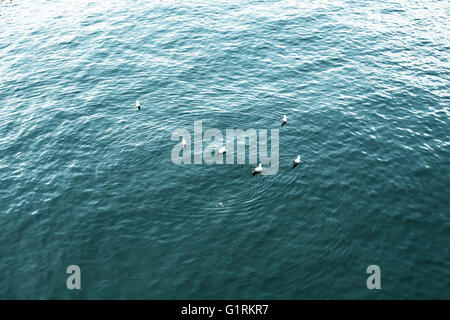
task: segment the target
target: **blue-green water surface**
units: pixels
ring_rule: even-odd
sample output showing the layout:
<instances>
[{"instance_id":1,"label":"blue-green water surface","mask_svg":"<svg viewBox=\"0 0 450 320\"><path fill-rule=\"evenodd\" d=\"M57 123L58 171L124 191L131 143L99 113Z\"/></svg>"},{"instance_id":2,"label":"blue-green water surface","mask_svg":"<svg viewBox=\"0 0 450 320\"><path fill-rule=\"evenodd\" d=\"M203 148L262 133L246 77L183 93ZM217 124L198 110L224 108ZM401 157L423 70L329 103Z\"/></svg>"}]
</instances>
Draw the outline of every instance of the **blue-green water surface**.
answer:
<instances>
[{"instance_id":1,"label":"blue-green water surface","mask_svg":"<svg viewBox=\"0 0 450 320\"><path fill-rule=\"evenodd\" d=\"M450 298L450 171L450 50L449 1L413 1L72 1L15 0L0 3L0 299L409 299ZM202 119L204 129L280 129L280 168L276 175L251 177L252 165L176 165L171 162L172 132L183 127L193 132L193 122ZM73 264L81 267L81 291L66 289L66 267ZM373 263L381 268L381 290L366 289L366 268ZM307 161L292 170L292 161L298 153ZM280 128L282 114L288 114L288 125ZM141 112L135 109L136 98L142 103Z\"/></svg>"}]
</instances>

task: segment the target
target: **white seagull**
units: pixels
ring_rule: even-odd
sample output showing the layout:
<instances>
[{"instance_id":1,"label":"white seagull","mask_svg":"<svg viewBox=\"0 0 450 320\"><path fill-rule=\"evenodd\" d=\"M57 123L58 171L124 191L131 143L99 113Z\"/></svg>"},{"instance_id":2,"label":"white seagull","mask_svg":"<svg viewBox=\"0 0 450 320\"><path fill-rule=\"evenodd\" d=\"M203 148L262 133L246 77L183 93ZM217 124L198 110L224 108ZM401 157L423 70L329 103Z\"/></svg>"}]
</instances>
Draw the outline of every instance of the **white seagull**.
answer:
<instances>
[{"instance_id":1,"label":"white seagull","mask_svg":"<svg viewBox=\"0 0 450 320\"><path fill-rule=\"evenodd\" d=\"M300 164L300 156L299 154L295 160L293 160L293 168L294 168Z\"/></svg>"},{"instance_id":2,"label":"white seagull","mask_svg":"<svg viewBox=\"0 0 450 320\"><path fill-rule=\"evenodd\" d=\"M222 147L218 149L218 154L222 154L226 153L226 147L222 146L224 147Z\"/></svg>"},{"instance_id":3,"label":"white seagull","mask_svg":"<svg viewBox=\"0 0 450 320\"><path fill-rule=\"evenodd\" d=\"M141 107L141 106L138 100L136 100L136 106L139 111Z\"/></svg>"},{"instance_id":4,"label":"white seagull","mask_svg":"<svg viewBox=\"0 0 450 320\"><path fill-rule=\"evenodd\" d=\"M185 148L187 144L185 139L183 136L182 143L183 148Z\"/></svg>"},{"instance_id":5,"label":"white seagull","mask_svg":"<svg viewBox=\"0 0 450 320\"><path fill-rule=\"evenodd\" d=\"M262 172L262 164L260 163L258 164L260 165L252 170L252 174L253 176L259 173L260 175Z\"/></svg>"},{"instance_id":6,"label":"white seagull","mask_svg":"<svg viewBox=\"0 0 450 320\"><path fill-rule=\"evenodd\" d=\"M284 115L282 120L281 125L282 126L287 123L287 117L288 116Z\"/></svg>"}]
</instances>

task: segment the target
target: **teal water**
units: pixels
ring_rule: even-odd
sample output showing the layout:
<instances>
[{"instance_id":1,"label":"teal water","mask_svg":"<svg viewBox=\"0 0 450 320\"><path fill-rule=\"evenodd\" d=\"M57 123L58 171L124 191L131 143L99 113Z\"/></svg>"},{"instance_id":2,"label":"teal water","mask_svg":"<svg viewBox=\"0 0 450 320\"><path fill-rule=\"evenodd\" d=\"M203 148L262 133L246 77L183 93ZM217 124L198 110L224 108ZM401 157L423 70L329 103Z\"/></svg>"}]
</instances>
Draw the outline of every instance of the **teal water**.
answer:
<instances>
[{"instance_id":1,"label":"teal water","mask_svg":"<svg viewBox=\"0 0 450 320\"><path fill-rule=\"evenodd\" d=\"M5 299L345 299L411 299L450 298L450 216L449 212L450 152L450 48L449 1L62 1L1 1L0 15L0 298ZM184 127L192 131L195 120L202 120L204 129L251 128L280 129L280 169L277 175L251 177L252 165L173 165L171 132ZM381 290L366 289L366 267L373 264L381 266ZM82 290L66 289L67 265L80 265ZM291 163L298 153L307 161L292 171ZM289 122L281 129L279 123L286 112ZM134 108L136 98L143 104L141 112Z\"/></svg>"}]
</instances>

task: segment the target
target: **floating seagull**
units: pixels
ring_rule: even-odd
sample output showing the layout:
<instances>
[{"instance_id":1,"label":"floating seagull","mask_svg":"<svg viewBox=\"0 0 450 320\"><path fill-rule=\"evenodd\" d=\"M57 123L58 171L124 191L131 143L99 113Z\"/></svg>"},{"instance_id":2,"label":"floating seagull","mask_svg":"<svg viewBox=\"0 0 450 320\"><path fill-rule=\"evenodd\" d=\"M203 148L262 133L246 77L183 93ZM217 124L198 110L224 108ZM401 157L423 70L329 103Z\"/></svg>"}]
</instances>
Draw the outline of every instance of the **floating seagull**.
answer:
<instances>
[{"instance_id":1,"label":"floating seagull","mask_svg":"<svg viewBox=\"0 0 450 320\"><path fill-rule=\"evenodd\" d=\"M136 106L139 111L141 107L141 106L138 100L136 100Z\"/></svg>"},{"instance_id":2,"label":"floating seagull","mask_svg":"<svg viewBox=\"0 0 450 320\"><path fill-rule=\"evenodd\" d=\"M218 154L222 154L226 153L226 147L222 147L218 149Z\"/></svg>"},{"instance_id":3,"label":"floating seagull","mask_svg":"<svg viewBox=\"0 0 450 320\"><path fill-rule=\"evenodd\" d=\"M281 125L282 126L287 123L287 117L288 116L284 115L282 120Z\"/></svg>"},{"instance_id":4,"label":"floating seagull","mask_svg":"<svg viewBox=\"0 0 450 320\"><path fill-rule=\"evenodd\" d=\"M182 143L183 148L185 148L187 144L185 139L183 136Z\"/></svg>"},{"instance_id":5,"label":"floating seagull","mask_svg":"<svg viewBox=\"0 0 450 320\"><path fill-rule=\"evenodd\" d=\"M259 173L261 174L262 172L262 164L260 163L258 164L260 165L252 170L252 174L253 176Z\"/></svg>"},{"instance_id":6,"label":"floating seagull","mask_svg":"<svg viewBox=\"0 0 450 320\"><path fill-rule=\"evenodd\" d=\"M293 168L294 168L300 164L300 156L299 154L295 160L293 160Z\"/></svg>"}]
</instances>

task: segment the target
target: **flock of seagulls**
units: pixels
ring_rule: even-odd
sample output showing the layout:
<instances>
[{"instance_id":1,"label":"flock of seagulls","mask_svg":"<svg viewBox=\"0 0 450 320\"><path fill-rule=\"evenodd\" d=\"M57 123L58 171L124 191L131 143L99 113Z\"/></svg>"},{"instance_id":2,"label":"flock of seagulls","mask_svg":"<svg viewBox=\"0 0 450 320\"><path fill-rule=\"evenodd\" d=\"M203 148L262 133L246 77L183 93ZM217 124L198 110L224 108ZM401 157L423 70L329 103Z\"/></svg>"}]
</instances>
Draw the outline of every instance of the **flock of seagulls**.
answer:
<instances>
[{"instance_id":1,"label":"flock of seagulls","mask_svg":"<svg viewBox=\"0 0 450 320\"><path fill-rule=\"evenodd\" d=\"M257 174L261 174L262 172L262 165L260 162L259 165L252 170L252 175L254 176ZM297 167L300 163L301 159L299 154L296 159L293 160L293 168ZM288 116L284 115L281 122L281 126L284 126L287 122L287 117Z\"/></svg>"},{"instance_id":2,"label":"flock of seagulls","mask_svg":"<svg viewBox=\"0 0 450 320\"><path fill-rule=\"evenodd\" d=\"M262 165L260 162L259 165L252 170L252 175L254 176L257 174L261 174L262 172ZM300 163L301 159L299 154L296 159L293 160L293 168L297 167ZM218 149L218 154L225 154L226 152L226 147L223 146ZM287 122L287 117L288 116L284 115L281 122L281 126L284 126ZM187 144L187 143L184 137L183 136L182 143L183 148L185 148ZM136 100L136 106L139 111L141 108L141 104L140 106L139 100Z\"/></svg>"}]
</instances>

